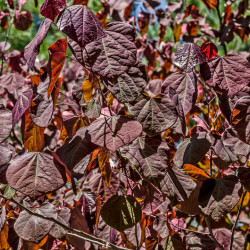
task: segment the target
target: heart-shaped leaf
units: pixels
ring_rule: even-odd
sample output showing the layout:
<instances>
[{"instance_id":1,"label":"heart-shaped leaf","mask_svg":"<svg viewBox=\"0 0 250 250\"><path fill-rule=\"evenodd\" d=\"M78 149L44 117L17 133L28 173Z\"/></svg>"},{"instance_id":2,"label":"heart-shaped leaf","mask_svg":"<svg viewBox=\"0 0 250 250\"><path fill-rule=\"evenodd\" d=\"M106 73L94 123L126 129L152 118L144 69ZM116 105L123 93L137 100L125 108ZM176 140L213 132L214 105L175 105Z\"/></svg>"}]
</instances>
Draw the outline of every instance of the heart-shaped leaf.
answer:
<instances>
[{"instance_id":1,"label":"heart-shaped leaf","mask_svg":"<svg viewBox=\"0 0 250 250\"><path fill-rule=\"evenodd\" d=\"M167 162L168 164L168 152L169 148L166 142L162 140L160 136L154 137L148 137L144 132L143 135L135 140L130 144L122 147L120 151L123 157L129 160L131 164L135 166L140 174L146 179L154 183L155 184L159 182L160 180L164 178L166 169L168 167Z\"/></svg>"},{"instance_id":2,"label":"heart-shaped leaf","mask_svg":"<svg viewBox=\"0 0 250 250\"><path fill-rule=\"evenodd\" d=\"M90 124L87 131L91 142L99 146L105 147L112 151L116 151L120 147L131 142L137 138L141 134L142 130L141 124L134 120L130 118L123 116L111 116L109 117L105 116L95 120L95 121Z\"/></svg>"},{"instance_id":3,"label":"heart-shaped leaf","mask_svg":"<svg viewBox=\"0 0 250 250\"><path fill-rule=\"evenodd\" d=\"M16 123L17 123L28 108L29 108L33 94L33 90L31 89L29 90L24 92L20 94L14 107L12 111L12 120L13 128Z\"/></svg>"},{"instance_id":4,"label":"heart-shaped leaf","mask_svg":"<svg viewBox=\"0 0 250 250\"><path fill-rule=\"evenodd\" d=\"M64 10L60 16L57 21L57 25L58 29L62 31L70 38L74 41L82 48L83 48L88 44L94 41L102 38L106 36L104 31L99 20L89 8L85 5L74 5Z\"/></svg>"},{"instance_id":5,"label":"heart-shaped leaf","mask_svg":"<svg viewBox=\"0 0 250 250\"><path fill-rule=\"evenodd\" d=\"M204 63L206 61L206 57L203 54L199 46L195 44L191 43L187 43L182 45L176 50L176 51L174 59L174 64L186 72L190 72L196 65Z\"/></svg>"},{"instance_id":6,"label":"heart-shaped leaf","mask_svg":"<svg viewBox=\"0 0 250 250\"><path fill-rule=\"evenodd\" d=\"M27 64L30 68L33 68L35 63L36 58L39 53L40 49L40 46L47 35L47 34L52 22L50 19L45 19L40 25L40 26L35 36L29 44L25 47L24 52L24 59L26 60Z\"/></svg>"},{"instance_id":7,"label":"heart-shaped leaf","mask_svg":"<svg viewBox=\"0 0 250 250\"><path fill-rule=\"evenodd\" d=\"M24 210L19 215L16 221L15 222L14 227L15 231L18 235L21 238L28 241L37 242L43 238L46 234L48 234L53 224L53 222L48 220L46 220L31 214ZM41 207L35 208L29 208L31 211L40 215L51 218L56 219L57 215L56 209L55 206L49 203L44 203Z\"/></svg>"},{"instance_id":8,"label":"heart-shaped leaf","mask_svg":"<svg viewBox=\"0 0 250 250\"><path fill-rule=\"evenodd\" d=\"M250 97L248 96L244 96L237 101L234 107L233 112L231 118L231 123L236 132L238 137L244 142L250 144Z\"/></svg>"},{"instance_id":9,"label":"heart-shaped leaf","mask_svg":"<svg viewBox=\"0 0 250 250\"><path fill-rule=\"evenodd\" d=\"M44 194L52 192L62 187L65 183L65 175L62 170L57 167L54 162L52 156L46 153L34 152L29 152L15 158L9 166L6 174L8 183L10 186L34 199Z\"/></svg>"},{"instance_id":10,"label":"heart-shaped leaf","mask_svg":"<svg viewBox=\"0 0 250 250\"><path fill-rule=\"evenodd\" d=\"M12 129L12 112L6 109L1 109L0 112L0 142L2 142L9 137L10 133Z\"/></svg>"},{"instance_id":11,"label":"heart-shaped leaf","mask_svg":"<svg viewBox=\"0 0 250 250\"><path fill-rule=\"evenodd\" d=\"M45 0L42 5L40 9L40 11L41 15L47 18L48 18L52 21L54 21L55 17L66 7L66 0Z\"/></svg>"},{"instance_id":12,"label":"heart-shaped leaf","mask_svg":"<svg viewBox=\"0 0 250 250\"><path fill-rule=\"evenodd\" d=\"M175 106L169 98L165 96L161 98L154 98L143 95L136 100L136 103L133 105L129 105L129 109L131 113L143 127L143 129L147 134L152 135L158 134L174 125L178 117L176 111Z\"/></svg>"},{"instance_id":13,"label":"heart-shaped leaf","mask_svg":"<svg viewBox=\"0 0 250 250\"><path fill-rule=\"evenodd\" d=\"M164 89L164 93L167 94L169 93L168 89L169 87L173 88L178 96L182 106L185 116L189 112L194 105L196 101L197 95L197 79L194 73L190 72L191 73L178 72L169 76L164 82L162 88Z\"/></svg>"},{"instance_id":14,"label":"heart-shaped leaf","mask_svg":"<svg viewBox=\"0 0 250 250\"><path fill-rule=\"evenodd\" d=\"M90 71L95 73L112 81L128 70L132 66L136 63L136 48L134 42L131 41L131 36L124 36L123 33L124 32L118 33L117 25L120 31L121 22L116 22L108 25L105 31L107 36L103 38L86 45L84 49L79 46L77 42L73 41L72 39L68 39L69 46L78 61L85 67ZM126 29L129 35L130 31L134 31L134 28L128 24L122 23L125 31Z\"/></svg>"},{"instance_id":15,"label":"heart-shaped leaf","mask_svg":"<svg viewBox=\"0 0 250 250\"><path fill-rule=\"evenodd\" d=\"M128 195L121 196L115 195L110 198L103 206L101 210L101 215L104 221L110 226L121 232L136 225L141 219L142 217L142 213L140 205L136 199L132 196Z\"/></svg>"},{"instance_id":16,"label":"heart-shaped leaf","mask_svg":"<svg viewBox=\"0 0 250 250\"><path fill-rule=\"evenodd\" d=\"M243 91L244 93L244 88L248 87L250 75L250 66L249 62L245 59L237 55L222 56L224 57L217 56L213 57L206 63L201 65L200 71L201 75L208 84L211 87L217 92L221 93L226 92L229 98L233 98L238 92Z\"/></svg>"},{"instance_id":17,"label":"heart-shaped leaf","mask_svg":"<svg viewBox=\"0 0 250 250\"><path fill-rule=\"evenodd\" d=\"M129 103L135 100L142 92L146 86L148 77L145 69L145 65L142 63L140 59L137 59L137 61L135 65L131 67L125 72L118 77L117 82L115 85L108 84L107 86L108 88L119 101L123 103Z\"/></svg>"},{"instance_id":18,"label":"heart-shaped leaf","mask_svg":"<svg viewBox=\"0 0 250 250\"><path fill-rule=\"evenodd\" d=\"M218 222L230 211L235 207L240 199L241 195L243 191L241 184L236 176L232 175L224 176L221 180L209 179L202 183L198 201L200 208L205 215L209 216Z\"/></svg>"}]
</instances>

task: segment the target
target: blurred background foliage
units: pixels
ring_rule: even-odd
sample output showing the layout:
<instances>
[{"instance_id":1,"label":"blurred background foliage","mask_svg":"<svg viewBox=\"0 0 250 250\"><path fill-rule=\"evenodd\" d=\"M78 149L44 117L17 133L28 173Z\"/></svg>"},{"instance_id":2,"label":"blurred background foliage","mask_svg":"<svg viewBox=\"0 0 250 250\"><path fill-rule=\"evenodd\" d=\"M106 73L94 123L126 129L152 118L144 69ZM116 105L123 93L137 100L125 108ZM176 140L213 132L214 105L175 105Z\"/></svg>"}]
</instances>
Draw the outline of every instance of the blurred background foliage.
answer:
<instances>
[{"instance_id":1,"label":"blurred background foliage","mask_svg":"<svg viewBox=\"0 0 250 250\"><path fill-rule=\"evenodd\" d=\"M31 26L28 30L24 31L17 30L13 24L11 28L9 36L8 41L11 45L11 50L15 49L23 52L25 46L31 41L37 32L39 27L41 23L44 18L40 13L40 8L44 0L38 0L38 5L36 8L34 0L27 0L23 6L21 11L28 11L32 14L33 22ZM206 6L201 0L184 0L183 11L184 11L186 6L193 4L200 10L201 16L207 16L207 22L211 27L218 30L220 25L217 13L215 8L210 10ZM43 42L40 48L40 52L38 58L41 60L47 60L49 56L48 53L48 47L58 39L60 38L64 38L67 36L65 34L57 30L56 25L52 24L47 36ZM236 53L243 51L250 51L250 36L243 43L242 39L237 35L235 33L232 42L226 43L226 47L228 52L232 50ZM157 39L160 33L159 24L154 25L149 25L146 36L150 40ZM102 5L101 0L88 0L88 7L95 13L103 8ZM174 38L173 31L171 27L167 27L166 33L163 40L167 41L174 42ZM10 13L14 13L6 4L5 0L0 0L0 11L6 11L7 9ZM7 33L8 28L4 29L0 27L0 41L4 41ZM220 46L219 41L217 37L216 44L219 50L218 54L223 56L224 52L222 46ZM232 5L232 11L236 10L239 6L240 0L235 0ZM223 16L225 1L223 0L220 3L220 12ZM248 11L244 15L245 17L250 15L250 10L246 10ZM72 6L73 0L67 3ZM173 17L178 13L172 13ZM141 0L134 0L134 3L139 1ZM178 2L171 0L167 2ZM71 52L68 49L69 56ZM10 24L10 17L9 22Z\"/></svg>"}]
</instances>

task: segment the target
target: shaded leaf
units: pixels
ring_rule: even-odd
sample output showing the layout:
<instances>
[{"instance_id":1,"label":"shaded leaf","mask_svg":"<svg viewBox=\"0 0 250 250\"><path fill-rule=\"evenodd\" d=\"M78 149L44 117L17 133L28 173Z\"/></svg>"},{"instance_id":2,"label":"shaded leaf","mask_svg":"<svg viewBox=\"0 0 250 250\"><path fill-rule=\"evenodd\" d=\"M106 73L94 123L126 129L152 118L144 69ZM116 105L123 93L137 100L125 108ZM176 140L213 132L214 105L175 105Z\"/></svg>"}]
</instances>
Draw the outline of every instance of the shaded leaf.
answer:
<instances>
[{"instance_id":1,"label":"shaded leaf","mask_svg":"<svg viewBox=\"0 0 250 250\"><path fill-rule=\"evenodd\" d=\"M57 25L58 29L62 31L70 38L74 41L82 48L83 48L88 44L94 41L105 37L105 33L98 18L94 14L87 6L79 5L74 5L64 10L57 20Z\"/></svg>"},{"instance_id":2,"label":"shaded leaf","mask_svg":"<svg viewBox=\"0 0 250 250\"><path fill-rule=\"evenodd\" d=\"M4 92L4 89L6 89L11 93L15 92L14 91L19 89L24 85L25 79L21 74L15 73L8 73L6 74L2 74L4 75L0 76L0 91L3 92Z\"/></svg>"},{"instance_id":3,"label":"shaded leaf","mask_svg":"<svg viewBox=\"0 0 250 250\"><path fill-rule=\"evenodd\" d=\"M52 22L51 20L47 19L45 19L40 25L40 26L35 36L29 44L25 47L24 52L24 59L26 60L27 64L30 68L33 68L35 63L36 58L39 53L40 49L40 46L47 35L49 29Z\"/></svg>"},{"instance_id":4,"label":"shaded leaf","mask_svg":"<svg viewBox=\"0 0 250 250\"><path fill-rule=\"evenodd\" d=\"M169 76L164 82L162 88L164 89L164 93L167 94L169 93L168 88L170 87L174 89L180 100L184 113L185 117L187 114L195 104L197 96L197 88L196 83L197 85L197 79L194 73L193 72L187 73L182 72L178 72ZM169 95L172 100L174 98L170 95Z\"/></svg>"},{"instance_id":5,"label":"shaded leaf","mask_svg":"<svg viewBox=\"0 0 250 250\"><path fill-rule=\"evenodd\" d=\"M64 0L45 0L42 5L40 9L40 14L46 18L48 18L52 21L54 21L55 17L66 7L66 1Z\"/></svg>"},{"instance_id":6,"label":"shaded leaf","mask_svg":"<svg viewBox=\"0 0 250 250\"><path fill-rule=\"evenodd\" d=\"M121 196L115 195L110 198L103 206L101 210L101 215L104 221L110 226L121 232L136 225L136 223L140 221L142 217L142 212L140 206L140 205L133 196L127 195Z\"/></svg>"},{"instance_id":7,"label":"shaded leaf","mask_svg":"<svg viewBox=\"0 0 250 250\"><path fill-rule=\"evenodd\" d=\"M198 202L200 208L204 214L209 216L215 220L215 221L219 221L229 212L237 205L242 193L242 187L237 177L233 175L225 176L222 179L218 180L213 179L209 179L204 182L203 183L201 188Z\"/></svg>"},{"instance_id":8,"label":"shaded leaf","mask_svg":"<svg viewBox=\"0 0 250 250\"><path fill-rule=\"evenodd\" d=\"M243 186L247 189L245 190L250 190L250 184L249 180L250 176L250 169L247 167L239 167L238 170L238 177Z\"/></svg>"},{"instance_id":9,"label":"shaded leaf","mask_svg":"<svg viewBox=\"0 0 250 250\"><path fill-rule=\"evenodd\" d=\"M143 130L149 135L153 135L158 134L174 125L177 119L177 115L174 104L172 102L168 97L156 98L152 98L143 95L137 99L135 104L128 106L131 113L143 127Z\"/></svg>"},{"instance_id":10,"label":"shaded leaf","mask_svg":"<svg viewBox=\"0 0 250 250\"><path fill-rule=\"evenodd\" d=\"M190 197L190 196L196 187L196 185L194 181L190 178L188 174L174 165L173 167L168 167L166 171L165 172L165 176L163 180L161 181L160 185L160 189L164 195L165 195L171 200L172 204L175 204L181 202Z\"/></svg>"},{"instance_id":11,"label":"shaded leaf","mask_svg":"<svg viewBox=\"0 0 250 250\"><path fill-rule=\"evenodd\" d=\"M6 142L7 143L1 143L0 146L0 166L2 166L8 163L12 159L15 154L15 148Z\"/></svg>"},{"instance_id":12,"label":"shaded leaf","mask_svg":"<svg viewBox=\"0 0 250 250\"><path fill-rule=\"evenodd\" d=\"M120 147L124 145L129 143L135 139L141 134L142 130L140 123L130 118L123 116L111 116L109 117L106 116L99 118L90 124L87 131L91 142L99 146L105 147L112 151L116 151Z\"/></svg>"},{"instance_id":13,"label":"shaded leaf","mask_svg":"<svg viewBox=\"0 0 250 250\"><path fill-rule=\"evenodd\" d=\"M85 112L85 114L88 118L93 119L98 118L100 116L101 110L101 105L98 100L97 101L94 97L93 99L91 99L87 106L87 108Z\"/></svg>"},{"instance_id":14,"label":"shaded leaf","mask_svg":"<svg viewBox=\"0 0 250 250\"><path fill-rule=\"evenodd\" d=\"M10 111L6 109L0 109L0 142L2 142L9 137L10 133L12 129L12 115L11 111Z\"/></svg>"},{"instance_id":15,"label":"shaded leaf","mask_svg":"<svg viewBox=\"0 0 250 250\"><path fill-rule=\"evenodd\" d=\"M179 145L176 153L173 160L177 167L181 168L184 164L188 164L195 165L203 158L210 148L211 146L211 139L209 135L205 132L199 132L201 133L197 134L191 138L184 139Z\"/></svg>"},{"instance_id":16,"label":"shaded leaf","mask_svg":"<svg viewBox=\"0 0 250 250\"><path fill-rule=\"evenodd\" d=\"M166 142L162 141L162 137L148 137L144 132L143 135L135 140L130 144L122 147L120 151L123 157L129 160L131 164L135 166L140 174L146 179L154 183L158 183L165 176L165 172L168 166L168 152L169 148Z\"/></svg>"},{"instance_id":17,"label":"shaded leaf","mask_svg":"<svg viewBox=\"0 0 250 250\"><path fill-rule=\"evenodd\" d=\"M93 72L112 81L114 79L118 77L136 63L136 48L133 41L131 41L131 35L123 35L123 32L129 34L135 30L131 25L125 23L115 22L114 23L110 23L105 31L106 33L106 37L93 42L87 45L83 50L77 43L70 39L68 39L69 46L78 61L91 72ZM121 33L121 26L123 27L123 31Z\"/></svg>"},{"instance_id":18,"label":"shaded leaf","mask_svg":"<svg viewBox=\"0 0 250 250\"><path fill-rule=\"evenodd\" d=\"M14 228L19 237L20 237L25 240L34 242L38 242L40 240L48 233L51 228L53 224L53 222L48 220L45 220L39 217L32 215L26 211L24 209L19 215L14 225ZM33 212L44 216L56 219L57 214L56 209L52 204L48 203L44 203L41 207L31 209Z\"/></svg>"},{"instance_id":19,"label":"shaded leaf","mask_svg":"<svg viewBox=\"0 0 250 250\"><path fill-rule=\"evenodd\" d=\"M137 59L137 61L135 65L131 67L127 71L123 73L118 77L117 82L115 85L108 84L107 86L108 88L119 101L123 103L128 103L134 101L142 92L146 86L147 80L147 74L145 69L145 65L142 63L140 59Z\"/></svg>"},{"instance_id":20,"label":"shaded leaf","mask_svg":"<svg viewBox=\"0 0 250 250\"><path fill-rule=\"evenodd\" d=\"M187 236L186 240L187 244L188 245L190 249L199 250L203 250L205 249L212 250L216 249L216 243L207 235L197 234L193 233L189 233Z\"/></svg>"},{"instance_id":21,"label":"shaded leaf","mask_svg":"<svg viewBox=\"0 0 250 250\"><path fill-rule=\"evenodd\" d=\"M196 65L204 63L206 60L205 56L203 55L201 50L199 46L195 44L189 43L188 43L180 46L176 51L174 60L174 64L186 72L190 72Z\"/></svg>"},{"instance_id":22,"label":"shaded leaf","mask_svg":"<svg viewBox=\"0 0 250 250\"><path fill-rule=\"evenodd\" d=\"M211 87L217 92L221 93L226 92L229 98L233 98L237 93L244 90L249 83L250 71L250 65L247 60L237 55L222 56L224 57L216 56L212 57L207 63L201 65L200 70L201 75L208 84Z\"/></svg>"},{"instance_id":23,"label":"shaded leaf","mask_svg":"<svg viewBox=\"0 0 250 250\"><path fill-rule=\"evenodd\" d=\"M37 152L29 152L15 158L9 166L6 174L7 178L8 184L15 189L27 195L32 198L36 198L46 193L49 193L62 187L65 183L65 174L57 167L53 161L53 157L49 154Z\"/></svg>"}]
</instances>

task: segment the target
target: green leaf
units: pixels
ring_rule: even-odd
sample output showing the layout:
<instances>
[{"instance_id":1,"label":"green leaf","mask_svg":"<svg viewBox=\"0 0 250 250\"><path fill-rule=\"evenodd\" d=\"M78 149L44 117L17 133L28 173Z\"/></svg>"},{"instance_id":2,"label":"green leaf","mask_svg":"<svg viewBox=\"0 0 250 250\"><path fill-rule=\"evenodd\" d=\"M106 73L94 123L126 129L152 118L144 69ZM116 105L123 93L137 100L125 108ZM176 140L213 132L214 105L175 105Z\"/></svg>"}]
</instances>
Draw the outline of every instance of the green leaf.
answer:
<instances>
[{"instance_id":1,"label":"green leaf","mask_svg":"<svg viewBox=\"0 0 250 250\"><path fill-rule=\"evenodd\" d=\"M104 221L110 226L121 232L134 226L141 220L142 216L142 211L140 205L137 201L133 196L127 195L122 196L114 195L104 204L101 210L101 215Z\"/></svg>"}]
</instances>

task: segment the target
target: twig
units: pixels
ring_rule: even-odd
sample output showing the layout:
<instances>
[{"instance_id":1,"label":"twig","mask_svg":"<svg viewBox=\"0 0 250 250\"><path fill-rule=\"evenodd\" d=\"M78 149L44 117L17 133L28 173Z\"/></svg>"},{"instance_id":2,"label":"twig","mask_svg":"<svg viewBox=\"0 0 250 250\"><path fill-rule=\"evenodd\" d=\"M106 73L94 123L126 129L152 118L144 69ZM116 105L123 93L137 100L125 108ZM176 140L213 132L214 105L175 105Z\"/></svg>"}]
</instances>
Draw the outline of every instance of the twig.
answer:
<instances>
[{"instance_id":1,"label":"twig","mask_svg":"<svg viewBox=\"0 0 250 250\"><path fill-rule=\"evenodd\" d=\"M204 217L208 228L210 233L209 234L211 238L212 238L219 248L223 250L224 248L223 247L217 240L213 234L210 222L207 216Z\"/></svg>"},{"instance_id":2,"label":"twig","mask_svg":"<svg viewBox=\"0 0 250 250\"><path fill-rule=\"evenodd\" d=\"M128 248L119 247L111 243L109 243L104 240L92 235L88 234L84 232L70 227L53 218L49 217L36 213L32 211L28 208L21 204L17 201L14 199L12 198L8 200L14 203L24 210L28 212L30 214L34 216L39 217L45 220L54 222L56 224L60 226L66 230L70 232L67 234L76 236L97 245L104 247L111 247L112 249L119 250L119 249L123 250ZM0 197L6 199L3 195L0 194Z\"/></svg>"},{"instance_id":3,"label":"twig","mask_svg":"<svg viewBox=\"0 0 250 250\"><path fill-rule=\"evenodd\" d=\"M234 233L239 217L239 216L241 212L242 207L245 197L247 193L248 192L244 192L242 196L242 198L239 208L235 222L232 228L232 231L230 243L230 250L232 250L233 245L233 241Z\"/></svg>"},{"instance_id":4,"label":"twig","mask_svg":"<svg viewBox=\"0 0 250 250\"><path fill-rule=\"evenodd\" d=\"M205 235L210 235L210 233L202 232L198 231L185 228L180 227L173 224L172 222L168 221L168 223L172 225L172 226L181 230L183 230L189 232L200 234Z\"/></svg>"}]
</instances>

